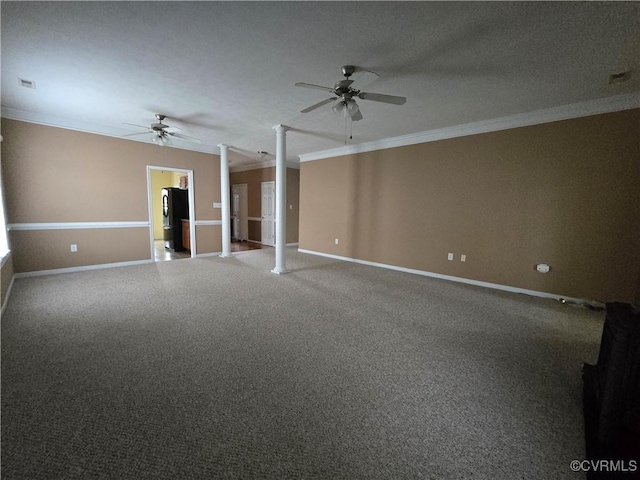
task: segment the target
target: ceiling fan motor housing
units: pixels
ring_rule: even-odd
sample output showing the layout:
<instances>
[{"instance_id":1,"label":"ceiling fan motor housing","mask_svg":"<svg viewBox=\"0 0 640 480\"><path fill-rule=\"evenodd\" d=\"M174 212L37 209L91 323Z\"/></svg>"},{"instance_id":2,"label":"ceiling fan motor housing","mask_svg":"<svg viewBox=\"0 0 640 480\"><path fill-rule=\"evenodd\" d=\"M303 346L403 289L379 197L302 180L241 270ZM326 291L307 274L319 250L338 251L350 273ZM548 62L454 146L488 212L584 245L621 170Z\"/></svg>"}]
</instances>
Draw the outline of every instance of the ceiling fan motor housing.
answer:
<instances>
[{"instance_id":1,"label":"ceiling fan motor housing","mask_svg":"<svg viewBox=\"0 0 640 480\"><path fill-rule=\"evenodd\" d=\"M334 87L334 91L336 95L341 96L339 95L350 94L352 95L357 94L355 90L351 89L350 86L353 82L352 80L344 80L337 82Z\"/></svg>"},{"instance_id":2,"label":"ceiling fan motor housing","mask_svg":"<svg viewBox=\"0 0 640 480\"><path fill-rule=\"evenodd\" d=\"M346 65L341 68L341 70L343 75L348 79L355 71L355 66L351 65Z\"/></svg>"},{"instance_id":3,"label":"ceiling fan motor housing","mask_svg":"<svg viewBox=\"0 0 640 480\"><path fill-rule=\"evenodd\" d=\"M155 114L156 119L160 122L151 124L151 129L156 132L161 132L164 128L168 128L168 125L163 124L162 122L166 117L166 115L162 114Z\"/></svg>"}]
</instances>

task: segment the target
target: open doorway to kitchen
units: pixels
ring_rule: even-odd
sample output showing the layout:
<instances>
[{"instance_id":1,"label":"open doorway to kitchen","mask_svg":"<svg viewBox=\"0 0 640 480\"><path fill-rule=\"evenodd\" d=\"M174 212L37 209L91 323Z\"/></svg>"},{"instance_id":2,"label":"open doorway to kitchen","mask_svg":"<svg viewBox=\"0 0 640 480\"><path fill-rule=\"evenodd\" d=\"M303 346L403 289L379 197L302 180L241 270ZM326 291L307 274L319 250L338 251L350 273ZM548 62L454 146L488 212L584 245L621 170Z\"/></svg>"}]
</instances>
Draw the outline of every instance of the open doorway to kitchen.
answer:
<instances>
[{"instance_id":1,"label":"open doorway to kitchen","mask_svg":"<svg viewBox=\"0 0 640 480\"><path fill-rule=\"evenodd\" d=\"M153 261L164 261L195 257L196 251L194 220L194 211L193 171L169 167L153 166L147 165L147 176L150 228L151 257Z\"/></svg>"}]
</instances>

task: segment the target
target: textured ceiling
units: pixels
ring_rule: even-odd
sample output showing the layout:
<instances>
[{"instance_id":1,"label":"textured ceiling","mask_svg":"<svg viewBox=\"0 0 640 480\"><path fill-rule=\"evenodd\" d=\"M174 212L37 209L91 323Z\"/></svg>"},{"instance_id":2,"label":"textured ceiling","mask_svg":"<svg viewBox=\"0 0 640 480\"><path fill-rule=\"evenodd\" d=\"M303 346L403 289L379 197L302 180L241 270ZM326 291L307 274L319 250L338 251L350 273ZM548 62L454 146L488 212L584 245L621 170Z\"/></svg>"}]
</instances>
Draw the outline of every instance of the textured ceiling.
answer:
<instances>
[{"instance_id":1,"label":"textured ceiling","mask_svg":"<svg viewBox=\"0 0 640 480\"><path fill-rule=\"evenodd\" d=\"M1 2L2 115L119 136L141 131L124 123L150 125L154 113L167 114L166 123L202 140L202 146L175 141L176 146L217 153L220 142L232 146L232 166L259 162L258 150L270 152L265 161L275 158L275 124L293 127L287 136L287 158L345 145L345 121L327 106L303 115L299 111L328 97L326 92L293 87L295 81L331 86L341 78L340 66L351 64L372 70L381 76L364 90L408 97L403 107L358 100L365 119L353 123L353 139L349 145L628 93L640 90L640 4L631 2L521 2L135 2ZM609 85L609 74L634 69L629 81ZM36 90L19 86L18 77L36 82Z\"/></svg>"}]
</instances>

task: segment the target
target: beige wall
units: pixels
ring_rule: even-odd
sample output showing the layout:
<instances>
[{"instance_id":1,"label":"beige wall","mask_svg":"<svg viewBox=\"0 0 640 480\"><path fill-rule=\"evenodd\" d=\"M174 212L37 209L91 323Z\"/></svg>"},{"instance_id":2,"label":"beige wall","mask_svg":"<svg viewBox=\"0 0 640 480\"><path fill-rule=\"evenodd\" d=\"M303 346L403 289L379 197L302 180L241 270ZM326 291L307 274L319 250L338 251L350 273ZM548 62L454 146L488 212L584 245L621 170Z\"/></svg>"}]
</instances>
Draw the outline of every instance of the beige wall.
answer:
<instances>
[{"instance_id":1,"label":"beige wall","mask_svg":"<svg viewBox=\"0 0 640 480\"><path fill-rule=\"evenodd\" d=\"M297 243L299 239L299 199L300 177L300 169L287 168L287 191L286 195L287 199L286 234L286 243Z\"/></svg>"},{"instance_id":2,"label":"beige wall","mask_svg":"<svg viewBox=\"0 0 640 480\"><path fill-rule=\"evenodd\" d=\"M230 173L230 185L247 184L248 194L248 217L261 217L261 203L262 199L261 182L275 181L275 167L268 167L238 172L234 172ZM287 226L286 243L298 243L299 210L299 190L300 174L299 169L287 168ZM253 221L249 220L249 240L261 241L261 225L259 221Z\"/></svg>"},{"instance_id":3,"label":"beige wall","mask_svg":"<svg viewBox=\"0 0 640 480\"><path fill-rule=\"evenodd\" d=\"M220 209L213 209L213 202L220 202L219 156L86 133L4 119L2 123L2 166L8 223L111 222L149 222L146 165L170 167L194 171L195 220L220 220ZM10 236L15 272L21 272L126 261L151 259L149 228L116 228L110 229L11 231ZM197 253L210 253L219 241L220 226L196 227ZM69 253L69 243L78 244L78 253Z\"/></svg>"},{"instance_id":4,"label":"beige wall","mask_svg":"<svg viewBox=\"0 0 640 480\"><path fill-rule=\"evenodd\" d=\"M148 229L142 228L107 228L103 229L80 229L17 231L11 231L12 253L17 272L25 272L46 270L142 260L150 258L150 242ZM78 245L78 251L74 253L68 248L72 244Z\"/></svg>"},{"instance_id":5,"label":"beige wall","mask_svg":"<svg viewBox=\"0 0 640 480\"><path fill-rule=\"evenodd\" d=\"M602 115L303 163L300 182L300 248L554 294L603 301L640 301L640 109ZM534 270L537 263L549 263L552 272L543 275ZM446 261L448 252L455 253L455 261ZM468 257L466 262L459 261L462 253Z\"/></svg>"}]
</instances>

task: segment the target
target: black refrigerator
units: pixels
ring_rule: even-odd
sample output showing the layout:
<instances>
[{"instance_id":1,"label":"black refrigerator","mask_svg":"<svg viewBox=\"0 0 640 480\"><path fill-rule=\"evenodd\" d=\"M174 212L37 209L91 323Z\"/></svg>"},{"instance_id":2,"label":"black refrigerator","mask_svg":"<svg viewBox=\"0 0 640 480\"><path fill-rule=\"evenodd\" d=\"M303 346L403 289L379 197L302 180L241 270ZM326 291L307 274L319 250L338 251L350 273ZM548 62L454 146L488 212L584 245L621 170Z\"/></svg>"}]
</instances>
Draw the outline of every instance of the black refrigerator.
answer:
<instances>
[{"instance_id":1,"label":"black refrigerator","mask_svg":"<svg viewBox=\"0 0 640 480\"><path fill-rule=\"evenodd\" d=\"M181 251L185 250L182 239L182 219L189 219L188 190L172 187L166 187L161 190L162 198L163 222L163 237L166 249L177 251Z\"/></svg>"}]
</instances>

